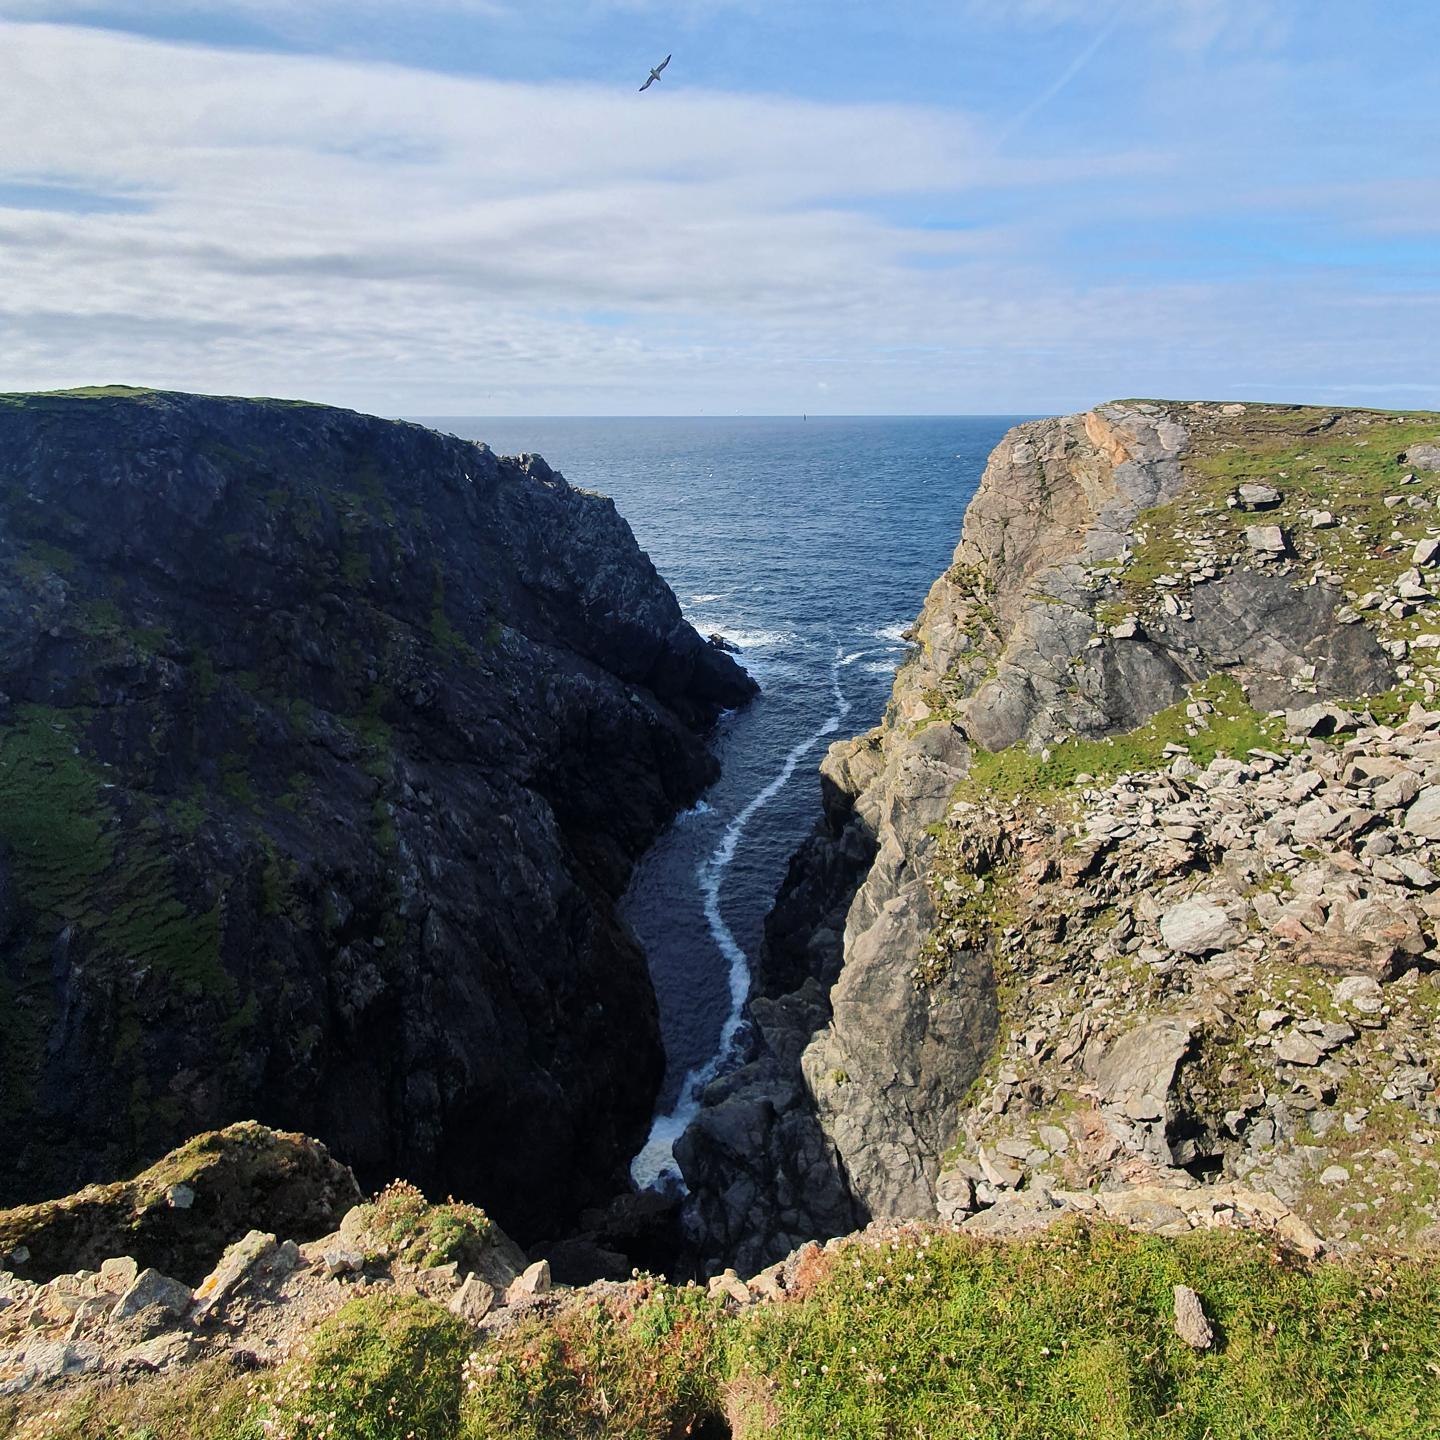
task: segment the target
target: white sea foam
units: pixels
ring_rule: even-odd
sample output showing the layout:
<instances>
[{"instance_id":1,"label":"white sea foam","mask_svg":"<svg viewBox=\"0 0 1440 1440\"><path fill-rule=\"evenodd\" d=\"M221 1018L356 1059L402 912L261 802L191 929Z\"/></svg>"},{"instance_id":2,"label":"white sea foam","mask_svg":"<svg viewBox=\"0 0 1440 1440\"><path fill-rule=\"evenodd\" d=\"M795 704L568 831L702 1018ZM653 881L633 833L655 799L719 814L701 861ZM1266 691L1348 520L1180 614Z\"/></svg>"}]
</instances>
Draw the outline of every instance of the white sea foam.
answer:
<instances>
[{"instance_id":1,"label":"white sea foam","mask_svg":"<svg viewBox=\"0 0 1440 1440\"><path fill-rule=\"evenodd\" d=\"M751 976L749 959L722 916L719 902L721 881L752 818L778 795L804 758L821 740L837 731L851 708L840 683L842 667L865 652L848 657L838 647L831 669L831 686L836 708L816 732L791 750L779 772L730 822L714 852L697 868L696 876L704 901L704 911L714 942L729 963L730 1011L722 1028L717 1051L710 1061L687 1074L675 1106L668 1114L656 1117L647 1143L631 1164L632 1177L640 1188L684 1187L672 1148L699 1110L702 1092L729 1059L743 1023L743 1009L749 994Z\"/></svg>"},{"instance_id":2,"label":"white sea foam","mask_svg":"<svg viewBox=\"0 0 1440 1440\"><path fill-rule=\"evenodd\" d=\"M898 667L898 660L892 659L885 661L876 661L867 663L861 667L863 673L874 675L893 675Z\"/></svg>"},{"instance_id":3,"label":"white sea foam","mask_svg":"<svg viewBox=\"0 0 1440 1440\"><path fill-rule=\"evenodd\" d=\"M914 645L914 641L908 638L907 633L910 629L913 622L900 620L872 632L876 638L887 640L895 644Z\"/></svg>"},{"instance_id":4,"label":"white sea foam","mask_svg":"<svg viewBox=\"0 0 1440 1440\"><path fill-rule=\"evenodd\" d=\"M713 807L704 800L700 800L693 807L678 814L673 823L677 825L688 823L702 816L712 813ZM734 713L733 711L722 712L726 715Z\"/></svg>"},{"instance_id":5,"label":"white sea foam","mask_svg":"<svg viewBox=\"0 0 1440 1440\"><path fill-rule=\"evenodd\" d=\"M713 625L708 628L743 651L780 647L793 643L796 637L793 632L777 630L747 630L726 625Z\"/></svg>"},{"instance_id":6,"label":"white sea foam","mask_svg":"<svg viewBox=\"0 0 1440 1440\"><path fill-rule=\"evenodd\" d=\"M717 593L713 594L701 594L690 596L690 603L698 605L713 602L723 598L722 594Z\"/></svg>"}]
</instances>

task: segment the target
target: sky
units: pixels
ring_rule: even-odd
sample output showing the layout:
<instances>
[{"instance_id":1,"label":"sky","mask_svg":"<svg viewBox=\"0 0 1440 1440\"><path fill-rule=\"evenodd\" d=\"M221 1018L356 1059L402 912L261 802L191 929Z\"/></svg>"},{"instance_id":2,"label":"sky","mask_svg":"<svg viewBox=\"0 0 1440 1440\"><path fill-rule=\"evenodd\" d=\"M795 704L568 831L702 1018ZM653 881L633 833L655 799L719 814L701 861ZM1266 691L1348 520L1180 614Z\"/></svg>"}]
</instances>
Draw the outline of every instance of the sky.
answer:
<instances>
[{"instance_id":1,"label":"sky","mask_svg":"<svg viewBox=\"0 0 1440 1440\"><path fill-rule=\"evenodd\" d=\"M1262 399L1440 409L1440 4L1430 0L530 0L0 0L0 390L125 383L224 393L286 395L402 415L1055 413L1123 396ZM661 83L637 93L650 66L674 52Z\"/></svg>"}]
</instances>

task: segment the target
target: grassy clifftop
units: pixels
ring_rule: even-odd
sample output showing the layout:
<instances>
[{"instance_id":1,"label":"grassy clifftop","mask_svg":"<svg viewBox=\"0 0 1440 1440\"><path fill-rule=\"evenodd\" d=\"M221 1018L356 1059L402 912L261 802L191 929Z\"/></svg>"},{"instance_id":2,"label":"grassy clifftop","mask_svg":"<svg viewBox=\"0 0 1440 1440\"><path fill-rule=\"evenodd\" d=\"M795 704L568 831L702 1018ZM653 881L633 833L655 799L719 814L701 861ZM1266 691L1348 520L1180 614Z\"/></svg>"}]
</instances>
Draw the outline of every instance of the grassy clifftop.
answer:
<instances>
[{"instance_id":1,"label":"grassy clifftop","mask_svg":"<svg viewBox=\"0 0 1440 1440\"><path fill-rule=\"evenodd\" d=\"M1251 1440L1423 1440L1440 1432L1434 1400L1440 1369L1435 1266L1412 1259L1309 1265L1251 1235L1216 1232L1175 1241L1074 1224L1029 1241L1001 1244L914 1226L802 1252L790 1268L787 1298L739 1311L719 1297L642 1278L561 1298L498 1336L482 1339L441 1307L417 1297L357 1299L331 1318L279 1372L256 1378L214 1361L177 1379L96 1392L17 1425L14 1436L52 1440L265 1440L352 1440L671 1440L675 1437L941 1437L956 1440L1180 1440L1244 1436ZM1194 1349L1175 1330L1175 1285L1195 1290L1215 1336L1209 1349Z\"/></svg>"}]
</instances>

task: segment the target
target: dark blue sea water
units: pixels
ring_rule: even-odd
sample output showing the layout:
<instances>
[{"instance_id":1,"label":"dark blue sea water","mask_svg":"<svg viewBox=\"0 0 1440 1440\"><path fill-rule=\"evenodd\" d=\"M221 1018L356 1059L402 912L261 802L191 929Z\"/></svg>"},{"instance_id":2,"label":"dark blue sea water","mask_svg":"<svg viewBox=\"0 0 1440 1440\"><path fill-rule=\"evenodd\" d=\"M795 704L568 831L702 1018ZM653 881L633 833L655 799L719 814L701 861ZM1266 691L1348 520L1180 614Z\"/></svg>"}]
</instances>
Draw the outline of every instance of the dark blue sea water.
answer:
<instances>
[{"instance_id":1,"label":"dark blue sea water","mask_svg":"<svg viewBox=\"0 0 1440 1440\"><path fill-rule=\"evenodd\" d=\"M883 713L904 639L931 583L947 566L988 452L1015 420L1004 417L951 418L445 419L426 423L488 443L500 453L538 452L573 483L610 494L699 631L727 636L763 689L752 706L723 720L713 741L724 773L696 810L680 818L638 867L623 910L649 954L670 1065L651 1142L635 1163L636 1180L653 1183L673 1166L671 1146L694 1112L697 1091L716 1073L736 1032L763 923L790 857L820 815L818 765L828 741L873 727Z\"/></svg>"}]
</instances>

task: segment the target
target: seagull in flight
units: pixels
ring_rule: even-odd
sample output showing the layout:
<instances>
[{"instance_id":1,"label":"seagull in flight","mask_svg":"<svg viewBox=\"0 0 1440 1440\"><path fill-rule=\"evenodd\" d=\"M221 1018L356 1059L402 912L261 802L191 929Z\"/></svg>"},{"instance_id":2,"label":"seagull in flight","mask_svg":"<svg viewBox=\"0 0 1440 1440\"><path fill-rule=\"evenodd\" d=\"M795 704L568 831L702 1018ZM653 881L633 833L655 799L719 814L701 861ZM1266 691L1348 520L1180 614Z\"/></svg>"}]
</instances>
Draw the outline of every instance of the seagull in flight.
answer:
<instances>
[{"instance_id":1,"label":"seagull in flight","mask_svg":"<svg viewBox=\"0 0 1440 1440\"><path fill-rule=\"evenodd\" d=\"M669 65L672 55L667 55L665 59L657 66L651 69L649 76L646 81L640 88L641 93L648 89L651 85L661 79L661 72Z\"/></svg>"}]
</instances>

